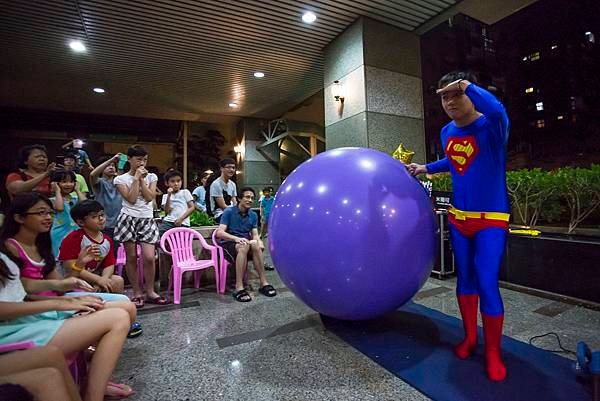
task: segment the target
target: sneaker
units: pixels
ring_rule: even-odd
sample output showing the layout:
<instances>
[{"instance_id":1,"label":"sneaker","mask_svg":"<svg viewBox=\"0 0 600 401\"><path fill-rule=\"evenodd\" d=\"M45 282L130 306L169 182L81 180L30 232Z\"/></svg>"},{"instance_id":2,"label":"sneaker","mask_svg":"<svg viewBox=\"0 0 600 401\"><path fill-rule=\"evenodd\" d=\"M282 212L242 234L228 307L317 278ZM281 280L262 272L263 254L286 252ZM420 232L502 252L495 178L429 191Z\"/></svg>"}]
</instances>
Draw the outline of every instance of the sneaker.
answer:
<instances>
[{"instance_id":1,"label":"sneaker","mask_svg":"<svg viewBox=\"0 0 600 401\"><path fill-rule=\"evenodd\" d=\"M143 331L142 328L141 324L138 322L134 322L131 326L129 332L127 336L127 338L133 338L137 337L142 334Z\"/></svg>"},{"instance_id":2,"label":"sneaker","mask_svg":"<svg viewBox=\"0 0 600 401\"><path fill-rule=\"evenodd\" d=\"M266 271L274 271L275 269L274 267L270 265L265 263L264 267Z\"/></svg>"}]
</instances>

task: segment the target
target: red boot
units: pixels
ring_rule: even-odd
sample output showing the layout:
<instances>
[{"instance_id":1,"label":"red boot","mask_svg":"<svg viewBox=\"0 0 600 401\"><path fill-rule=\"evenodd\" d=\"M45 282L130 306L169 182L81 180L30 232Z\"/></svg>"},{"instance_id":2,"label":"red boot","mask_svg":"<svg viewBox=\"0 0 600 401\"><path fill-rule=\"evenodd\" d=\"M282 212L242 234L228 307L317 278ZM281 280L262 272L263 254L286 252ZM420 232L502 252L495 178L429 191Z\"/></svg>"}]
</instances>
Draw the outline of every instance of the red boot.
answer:
<instances>
[{"instance_id":1,"label":"red boot","mask_svg":"<svg viewBox=\"0 0 600 401\"><path fill-rule=\"evenodd\" d=\"M458 302L463 322L465 337L461 343L455 346L454 351L457 356L461 359L465 359L469 357L477 345L477 324L478 302L479 298L477 294L473 294L471 295L457 295Z\"/></svg>"},{"instance_id":2,"label":"red boot","mask_svg":"<svg viewBox=\"0 0 600 401\"><path fill-rule=\"evenodd\" d=\"M495 316L488 316L482 313L483 326L485 341L485 348L486 366L488 378L493 381L501 381L505 379L506 375L506 368L501 357L501 341L502 335L503 315Z\"/></svg>"}]
</instances>

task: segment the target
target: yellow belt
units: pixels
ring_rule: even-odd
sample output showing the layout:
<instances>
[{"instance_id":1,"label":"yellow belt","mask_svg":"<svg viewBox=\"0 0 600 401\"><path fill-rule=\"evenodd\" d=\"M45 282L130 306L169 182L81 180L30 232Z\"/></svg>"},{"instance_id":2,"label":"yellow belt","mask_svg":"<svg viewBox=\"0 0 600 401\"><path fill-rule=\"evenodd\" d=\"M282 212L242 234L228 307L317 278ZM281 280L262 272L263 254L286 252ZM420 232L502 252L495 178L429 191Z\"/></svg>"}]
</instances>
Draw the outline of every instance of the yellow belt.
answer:
<instances>
[{"instance_id":1,"label":"yellow belt","mask_svg":"<svg viewBox=\"0 0 600 401\"><path fill-rule=\"evenodd\" d=\"M510 214L506 213L494 212L477 212L463 211L452 207L447 211L454 215L457 220L465 220L468 218L478 218L490 220L499 220L508 222L510 218Z\"/></svg>"}]
</instances>

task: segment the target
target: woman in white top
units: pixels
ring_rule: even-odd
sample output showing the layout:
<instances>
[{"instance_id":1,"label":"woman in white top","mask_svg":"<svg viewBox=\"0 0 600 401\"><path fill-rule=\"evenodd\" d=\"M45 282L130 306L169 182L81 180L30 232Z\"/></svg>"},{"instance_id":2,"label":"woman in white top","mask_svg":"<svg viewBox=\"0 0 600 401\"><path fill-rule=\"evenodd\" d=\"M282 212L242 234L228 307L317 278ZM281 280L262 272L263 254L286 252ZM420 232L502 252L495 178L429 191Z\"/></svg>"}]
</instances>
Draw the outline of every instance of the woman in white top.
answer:
<instances>
[{"instance_id":1,"label":"woman in white top","mask_svg":"<svg viewBox=\"0 0 600 401\"><path fill-rule=\"evenodd\" d=\"M145 148L136 144L128 149L127 155L130 168L128 172L115 178L114 182L123 199L122 209L117 219L115 230L114 239L119 242L124 243L126 252L126 273L133 288L134 296L131 301L139 308L143 307L145 302L163 305L167 303L166 299L155 292L154 286L155 270L155 245L159 240L159 232L158 227L153 217L153 202L156 196L156 187L158 179L156 175L147 171L145 167L148 160L148 154ZM144 277L146 284L146 299L144 300L141 287L138 281L137 266L137 242L141 245L144 268Z\"/></svg>"}]
</instances>

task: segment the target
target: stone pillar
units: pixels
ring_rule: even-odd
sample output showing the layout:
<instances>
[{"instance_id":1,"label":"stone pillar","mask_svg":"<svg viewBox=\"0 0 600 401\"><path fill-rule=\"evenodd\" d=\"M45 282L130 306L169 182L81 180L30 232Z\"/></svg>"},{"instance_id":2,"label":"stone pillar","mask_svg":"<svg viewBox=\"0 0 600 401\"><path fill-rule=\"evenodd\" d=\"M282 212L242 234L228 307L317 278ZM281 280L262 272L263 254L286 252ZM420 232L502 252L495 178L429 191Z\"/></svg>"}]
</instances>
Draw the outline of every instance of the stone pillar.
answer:
<instances>
[{"instance_id":1,"label":"stone pillar","mask_svg":"<svg viewBox=\"0 0 600 401\"><path fill-rule=\"evenodd\" d=\"M425 162L425 140L423 118L423 104L420 56L420 41L417 35L368 18L361 17L350 26L325 48L324 92L326 143L327 149L348 146L368 147L391 154L401 142L409 149L415 151L415 162ZM335 101L332 93L332 83L337 80L342 84L344 99L343 104Z\"/></svg>"}]
</instances>

